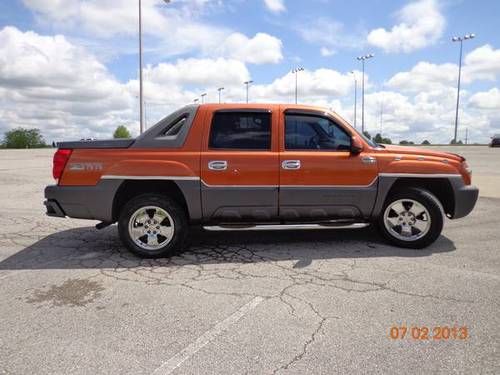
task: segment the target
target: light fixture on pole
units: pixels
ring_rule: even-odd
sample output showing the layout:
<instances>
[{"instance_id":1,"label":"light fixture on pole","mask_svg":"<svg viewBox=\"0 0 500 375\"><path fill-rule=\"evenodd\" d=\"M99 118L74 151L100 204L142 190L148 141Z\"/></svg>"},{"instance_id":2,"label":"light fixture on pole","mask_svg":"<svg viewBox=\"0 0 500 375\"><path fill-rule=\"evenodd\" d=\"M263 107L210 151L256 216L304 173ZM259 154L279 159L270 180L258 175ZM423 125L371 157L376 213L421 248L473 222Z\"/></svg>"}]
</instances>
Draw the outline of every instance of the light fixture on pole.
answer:
<instances>
[{"instance_id":1,"label":"light fixture on pole","mask_svg":"<svg viewBox=\"0 0 500 375\"><path fill-rule=\"evenodd\" d=\"M219 103L220 105L221 101L221 91L224 90L224 87L220 87L216 90L218 91Z\"/></svg>"},{"instance_id":2,"label":"light fixture on pole","mask_svg":"<svg viewBox=\"0 0 500 375\"><path fill-rule=\"evenodd\" d=\"M365 60L369 59L374 57L374 54L368 54L366 55L357 57L357 60L362 62L362 132L363 134L365 130L364 113L364 86L365 80L364 76L365 70Z\"/></svg>"},{"instance_id":3,"label":"light fixture on pole","mask_svg":"<svg viewBox=\"0 0 500 375\"><path fill-rule=\"evenodd\" d=\"M245 81L244 83L246 86L246 103L250 102L249 101L249 85L253 83L253 80L247 80L249 81Z\"/></svg>"},{"instance_id":4,"label":"light fixture on pole","mask_svg":"<svg viewBox=\"0 0 500 375\"><path fill-rule=\"evenodd\" d=\"M354 78L354 126L356 129L357 111L357 79L356 75L354 71L349 72L351 73Z\"/></svg>"},{"instance_id":5,"label":"light fixture on pole","mask_svg":"<svg viewBox=\"0 0 500 375\"><path fill-rule=\"evenodd\" d=\"M204 99L207 94L208 93L203 93L199 96L201 96L201 101L203 105L205 101L205 99Z\"/></svg>"},{"instance_id":6,"label":"light fixture on pole","mask_svg":"<svg viewBox=\"0 0 500 375\"><path fill-rule=\"evenodd\" d=\"M295 104L299 103L298 102L298 74L300 71L304 71L304 68L302 67L297 67L292 70L293 75L294 73L295 75Z\"/></svg>"},{"instance_id":7,"label":"light fixture on pole","mask_svg":"<svg viewBox=\"0 0 500 375\"><path fill-rule=\"evenodd\" d=\"M200 101L198 100L200 99L196 98L192 101L196 104Z\"/></svg>"},{"instance_id":8,"label":"light fixture on pole","mask_svg":"<svg viewBox=\"0 0 500 375\"><path fill-rule=\"evenodd\" d=\"M452 38L452 42L460 42L459 68L457 88L456 112L455 121L454 134L453 143L457 142L458 117L459 105L460 95L461 75L462 59L463 41L466 40L472 39L476 36L472 32L471 34L467 34L463 36L458 37L454 37Z\"/></svg>"},{"instance_id":9,"label":"light fixture on pole","mask_svg":"<svg viewBox=\"0 0 500 375\"><path fill-rule=\"evenodd\" d=\"M143 96L143 80L142 67L143 63L142 42L142 1L140 0L138 2L138 9L139 31L139 98L140 104L139 102L140 112L140 133L142 134L144 130L144 119ZM163 0L166 4L170 3L170 0Z\"/></svg>"}]
</instances>

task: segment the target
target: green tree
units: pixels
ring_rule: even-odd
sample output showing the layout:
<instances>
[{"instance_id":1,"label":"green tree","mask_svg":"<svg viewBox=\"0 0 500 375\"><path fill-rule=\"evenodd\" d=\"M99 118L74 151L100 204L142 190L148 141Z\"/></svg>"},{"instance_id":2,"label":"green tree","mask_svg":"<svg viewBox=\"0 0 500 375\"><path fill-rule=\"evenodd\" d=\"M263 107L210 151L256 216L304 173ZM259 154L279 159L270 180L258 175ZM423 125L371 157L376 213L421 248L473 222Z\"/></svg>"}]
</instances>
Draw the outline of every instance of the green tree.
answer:
<instances>
[{"instance_id":1,"label":"green tree","mask_svg":"<svg viewBox=\"0 0 500 375\"><path fill-rule=\"evenodd\" d=\"M398 143L401 145L414 145L414 142L413 141L403 140Z\"/></svg>"},{"instance_id":2,"label":"green tree","mask_svg":"<svg viewBox=\"0 0 500 375\"><path fill-rule=\"evenodd\" d=\"M382 137L380 133L377 133L373 139L376 143L385 144L392 144L392 140L390 138Z\"/></svg>"},{"instance_id":3,"label":"green tree","mask_svg":"<svg viewBox=\"0 0 500 375\"><path fill-rule=\"evenodd\" d=\"M7 148L37 148L46 147L45 141L39 129L28 129L20 127L15 129L8 131L4 134L4 138L2 142L2 147Z\"/></svg>"},{"instance_id":4,"label":"green tree","mask_svg":"<svg viewBox=\"0 0 500 375\"><path fill-rule=\"evenodd\" d=\"M462 145L463 143L461 140L457 141L456 142L453 138L450 142L450 145Z\"/></svg>"},{"instance_id":5,"label":"green tree","mask_svg":"<svg viewBox=\"0 0 500 375\"><path fill-rule=\"evenodd\" d=\"M424 145L430 145L431 144L428 140L424 140L421 144Z\"/></svg>"},{"instance_id":6,"label":"green tree","mask_svg":"<svg viewBox=\"0 0 500 375\"><path fill-rule=\"evenodd\" d=\"M131 138L131 135L129 131L125 126L121 125L117 127L113 135L113 138L117 139L118 138Z\"/></svg>"},{"instance_id":7,"label":"green tree","mask_svg":"<svg viewBox=\"0 0 500 375\"><path fill-rule=\"evenodd\" d=\"M368 131L364 131L363 134L365 136L369 139L371 139L372 138L369 132Z\"/></svg>"}]
</instances>

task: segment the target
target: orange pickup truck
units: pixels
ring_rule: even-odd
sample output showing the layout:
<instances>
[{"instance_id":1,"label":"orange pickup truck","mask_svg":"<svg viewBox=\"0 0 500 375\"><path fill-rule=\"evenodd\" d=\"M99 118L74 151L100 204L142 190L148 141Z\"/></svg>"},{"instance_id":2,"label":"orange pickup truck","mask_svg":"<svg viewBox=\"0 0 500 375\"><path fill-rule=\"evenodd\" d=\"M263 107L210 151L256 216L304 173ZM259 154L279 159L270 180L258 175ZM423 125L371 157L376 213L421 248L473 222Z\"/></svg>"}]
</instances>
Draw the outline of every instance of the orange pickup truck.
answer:
<instances>
[{"instance_id":1,"label":"orange pickup truck","mask_svg":"<svg viewBox=\"0 0 500 375\"><path fill-rule=\"evenodd\" d=\"M186 106L166 117L136 139L103 141L62 142L54 156L53 175L58 184L45 187L47 215L99 220L98 229L117 222L120 236L125 246L136 254L145 257L168 256L180 249L188 234L190 225L195 224L214 230L234 230L360 227L374 223L391 243L402 247L423 248L436 240L441 232L445 216L454 219L470 214L478 198L478 189L471 185L471 172L464 158L454 154L416 148L381 145L367 139L336 114L325 109L307 106L270 104L208 104Z\"/></svg>"}]
</instances>

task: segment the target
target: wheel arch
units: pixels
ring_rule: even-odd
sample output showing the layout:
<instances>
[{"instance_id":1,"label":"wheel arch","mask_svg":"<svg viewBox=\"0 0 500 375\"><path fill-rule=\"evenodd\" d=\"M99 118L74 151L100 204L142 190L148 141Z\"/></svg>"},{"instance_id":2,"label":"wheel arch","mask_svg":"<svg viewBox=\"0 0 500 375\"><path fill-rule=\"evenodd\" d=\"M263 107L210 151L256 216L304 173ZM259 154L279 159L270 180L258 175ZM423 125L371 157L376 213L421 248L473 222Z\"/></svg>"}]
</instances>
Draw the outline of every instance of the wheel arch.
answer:
<instances>
[{"instance_id":1,"label":"wheel arch","mask_svg":"<svg viewBox=\"0 0 500 375\"><path fill-rule=\"evenodd\" d=\"M379 184L379 189L376 202L372 213L372 217L377 217L380 215L387 198L391 196L395 191L399 191L408 188L420 188L428 191L436 197L442 206L447 217L453 217L455 208L455 199L453 186L448 178L444 177L381 177Z\"/></svg>"},{"instance_id":2,"label":"wheel arch","mask_svg":"<svg viewBox=\"0 0 500 375\"><path fill-rule=\"evenodd\" d=\"M189 221L195 221L200 219L201 212L200 193L199 181L186 181L166 180L154 179L140 180L128 179L122 181L114 197L112 207L112 218L114 223L118 220L121 210L126 203L131 199L139 195L147 193L155 193L169 196L178 202L186 212Z\"/></svg>"}]
</instances>

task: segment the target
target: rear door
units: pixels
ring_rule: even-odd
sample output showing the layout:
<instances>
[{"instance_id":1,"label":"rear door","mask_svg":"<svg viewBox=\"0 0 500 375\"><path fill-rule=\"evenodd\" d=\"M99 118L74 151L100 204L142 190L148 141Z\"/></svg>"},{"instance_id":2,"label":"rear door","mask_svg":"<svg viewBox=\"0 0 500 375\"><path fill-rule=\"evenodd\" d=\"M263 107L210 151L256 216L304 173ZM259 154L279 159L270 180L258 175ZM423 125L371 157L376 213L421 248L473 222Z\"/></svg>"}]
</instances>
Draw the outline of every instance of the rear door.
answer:
<instances>
[{"instance_id":1,"label":"rear door","mask_svg":"<svg viewBox=\"0 0 500 375\"><path fill-rule=\"evenodd\" d=\"M201 157L202 200L204 220L216 222L264 222L278 218L279 161L278 144L278 114L269 109L261 109L237 108L216 110L207 114L207 120L210 126L206 126Z\"/></svg>"},{"instance_id":2,"label":"rear door","mask_svg":"<svg viewBox=\"0 0 500 375\"><path fill-rule=\"evenodd\" d=\"M326 114L322 114L314 111L286 111L283 116L284 126L281 126L280 163L280 217L285 220L351 219L369 216L376 197L378 169L375 158L365 154L351 154L351 135L349 131Z\"/></svg>"}]
</instances>

